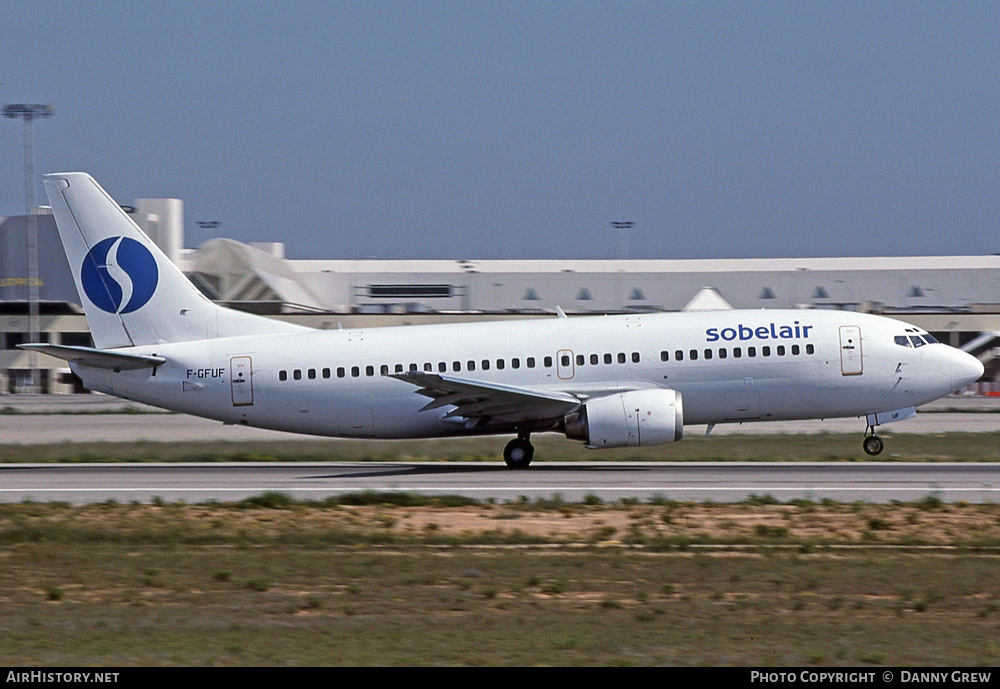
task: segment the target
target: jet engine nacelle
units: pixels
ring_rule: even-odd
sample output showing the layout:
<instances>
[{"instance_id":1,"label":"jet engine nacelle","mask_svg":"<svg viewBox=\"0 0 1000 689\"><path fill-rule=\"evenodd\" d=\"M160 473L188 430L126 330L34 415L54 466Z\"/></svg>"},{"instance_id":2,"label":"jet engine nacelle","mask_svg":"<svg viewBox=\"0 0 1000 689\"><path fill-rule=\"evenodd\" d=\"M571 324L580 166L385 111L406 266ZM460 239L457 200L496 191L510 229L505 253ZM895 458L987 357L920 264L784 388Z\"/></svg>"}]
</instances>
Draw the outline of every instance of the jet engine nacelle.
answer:
<instances>
[{"instance_id":1,"label":"jet engine nacelle","mask_svg":"<svg viewBox=\"0 0 1000 689\"><path fill-rule=\"evenodd\" d=\"M673 390L638 390L602 397L588 401L576 411L564 418L566 438L585 440L589 449L643 446L675 442L683 437L683 410L681 393Z\"/></svg>"}]
</instances>

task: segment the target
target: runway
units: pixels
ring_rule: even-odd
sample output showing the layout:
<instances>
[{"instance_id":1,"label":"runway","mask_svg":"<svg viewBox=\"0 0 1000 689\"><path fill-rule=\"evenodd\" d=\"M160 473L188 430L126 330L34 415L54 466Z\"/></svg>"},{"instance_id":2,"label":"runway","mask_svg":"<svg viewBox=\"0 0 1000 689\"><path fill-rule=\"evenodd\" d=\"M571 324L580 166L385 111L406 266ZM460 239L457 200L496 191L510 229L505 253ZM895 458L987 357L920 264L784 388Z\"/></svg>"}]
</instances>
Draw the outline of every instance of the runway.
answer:
<instances>
[{"instance_id":1,"label":"runway","mask_svg":"<svg viewBox=\"0 0 1000 689\"><path fill-rule=\"evenodd\" d=\"M625 498L731 502L768 494L781 501L796 499L879 502L922 500L930 495L945 501L992 502L1000 500L1000 464L812 463L805 464L689 463L537 463L526 471L509 471L500 463L363 463L132 464L0 465L0 502L35 500L89 503L111 500L150 502L157 498L172 502L236 501L268 491L281 491L298 499L312 500L361 491L406 491L432 495L461 495L482 500L561 499L576 502L593 495L609 502ZM148 407L101 396L2 396L0 406L0 444L15 445L110 442L231 442L235 444L316 440L314 437L235 426L180 414L157 412ZM1000 401L993 399L948 398L920 410L917 418L883 427L897 433L996 432L1000 427ZM829 420L718 425L712 435L846 433L862 436L864 419ZM687 437L706 432L704 425L685 427Z\"/></svg>"},{"instance_id":2,"label":"runway","mask_svg":"<svg viewBox=\"0 0 1000 689\"><path fill-rule=\"evenodd\" d=\"M179 501L192 503L236 501L270 491L279 491L301 500L321 500L327 497L366 491L412 492L427 495L459 495L482 500L510 501L560 498L568 502L579 502L592 495L609 502L620 499L737 502L756 496L770 496L783 502L796 499L875 502L918 501L931 497L947 502L990 503L1000 501L1000 464L816 463L602 463L540 464L522 472L484 463L403 463L177 464L0 465L0 502L61 501L72 503Z\"/></svg>"}]
</instances>

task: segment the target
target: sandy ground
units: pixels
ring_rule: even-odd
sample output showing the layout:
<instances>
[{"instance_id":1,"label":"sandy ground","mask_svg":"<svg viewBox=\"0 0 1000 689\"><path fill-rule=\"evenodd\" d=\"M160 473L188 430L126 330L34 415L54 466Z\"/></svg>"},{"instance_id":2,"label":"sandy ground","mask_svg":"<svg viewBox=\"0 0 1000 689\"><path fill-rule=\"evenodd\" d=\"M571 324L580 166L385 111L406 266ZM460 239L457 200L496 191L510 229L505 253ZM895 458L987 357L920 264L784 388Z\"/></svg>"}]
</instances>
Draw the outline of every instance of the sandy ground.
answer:
<instances>
[{"instance_id":1,"label":"sandy ground","mask_svg":"<svg viewBox=\"0 0 1000 689\"><path fill-rule=\"evenodd\" d=\"M926 502L912 505L830 504L815 503L785 504L733 504L675 503L631 505L574 504L556 505L490 505L455 507L402 507L393 505L335 506L327 508L241 509L218 507L128 506L121 515L123 528L144 528L150 518L161 528L177 521L176 528L212 530L222 519L227 529L259 534L279 534L290 529L307 532L384 530L399 535L469 538L486 541L570 545L595 544L740 544L893 545L951 547L957 544L987 546L1000 540L1000 524L997 505L942 504ZM50 514L48 520L66 518L79 527L91 519L98 527L116 516L91 506L67 511L61 516Z\"/></svg>"}]
</instances>

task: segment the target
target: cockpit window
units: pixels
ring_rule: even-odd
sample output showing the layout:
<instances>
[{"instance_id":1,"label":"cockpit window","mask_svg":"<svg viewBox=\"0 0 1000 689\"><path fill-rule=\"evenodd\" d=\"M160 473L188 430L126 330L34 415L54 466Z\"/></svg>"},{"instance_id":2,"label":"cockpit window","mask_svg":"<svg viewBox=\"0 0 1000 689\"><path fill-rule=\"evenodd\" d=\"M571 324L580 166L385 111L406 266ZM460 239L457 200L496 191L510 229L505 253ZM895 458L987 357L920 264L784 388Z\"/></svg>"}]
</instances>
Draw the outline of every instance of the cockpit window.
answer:
<instances>
[{"instance_id":1,"label":"cockpit window","mask_svg":"<svg viewBox=\"0 0 1000 689\"><path fill-rule=\"evenodd\" d=\"M906 328L906 332L911 334L907 336L912 343L912 346L917 347L923 346L925 344L935 344L939 341L927 332L922 333L918 328ZM909 346L901 340L907 339L906 338L898 336L894 338L896 343L902 346Z\"/></svg>"},{"instance_id":2,"label":"cockpit window","mask_svg":"<svg viewBox=\"0 0 1000 689\"><path fill-rule=\"evenodd\" d=\"M904 336L895 336L894 341L897 345L910 348L918 348L928 344L935 344L939 342L934 337L926 333L924 334L912 334ZM910 329L906 330L911 333L915 333L915 330Z\"/></svg>"}]
</instances>

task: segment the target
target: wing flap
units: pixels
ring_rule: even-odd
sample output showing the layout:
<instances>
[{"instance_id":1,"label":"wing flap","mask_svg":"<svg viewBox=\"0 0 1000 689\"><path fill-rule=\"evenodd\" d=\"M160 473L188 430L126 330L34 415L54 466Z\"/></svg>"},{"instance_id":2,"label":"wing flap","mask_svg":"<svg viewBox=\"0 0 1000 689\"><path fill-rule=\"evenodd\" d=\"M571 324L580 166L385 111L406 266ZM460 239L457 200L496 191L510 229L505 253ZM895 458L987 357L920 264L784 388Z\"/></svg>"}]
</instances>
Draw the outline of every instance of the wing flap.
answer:
<instances>
[{"instance_id":1,"label":"wing flap","mask_svg":"<svg viewBox=\"0 0 1000 689\"><path fill-rule=\"evenodd\" d=\"M447 419L493 419L506 422L515 423L559 418L573 411L581 405L581 399L566 392L543 390L477 381L424 372L409 372L391 376L418 387L416 393L432 399L420 411L427 411L448 407L455 407L443 417Z\"/></svg>"}]
</instances>

